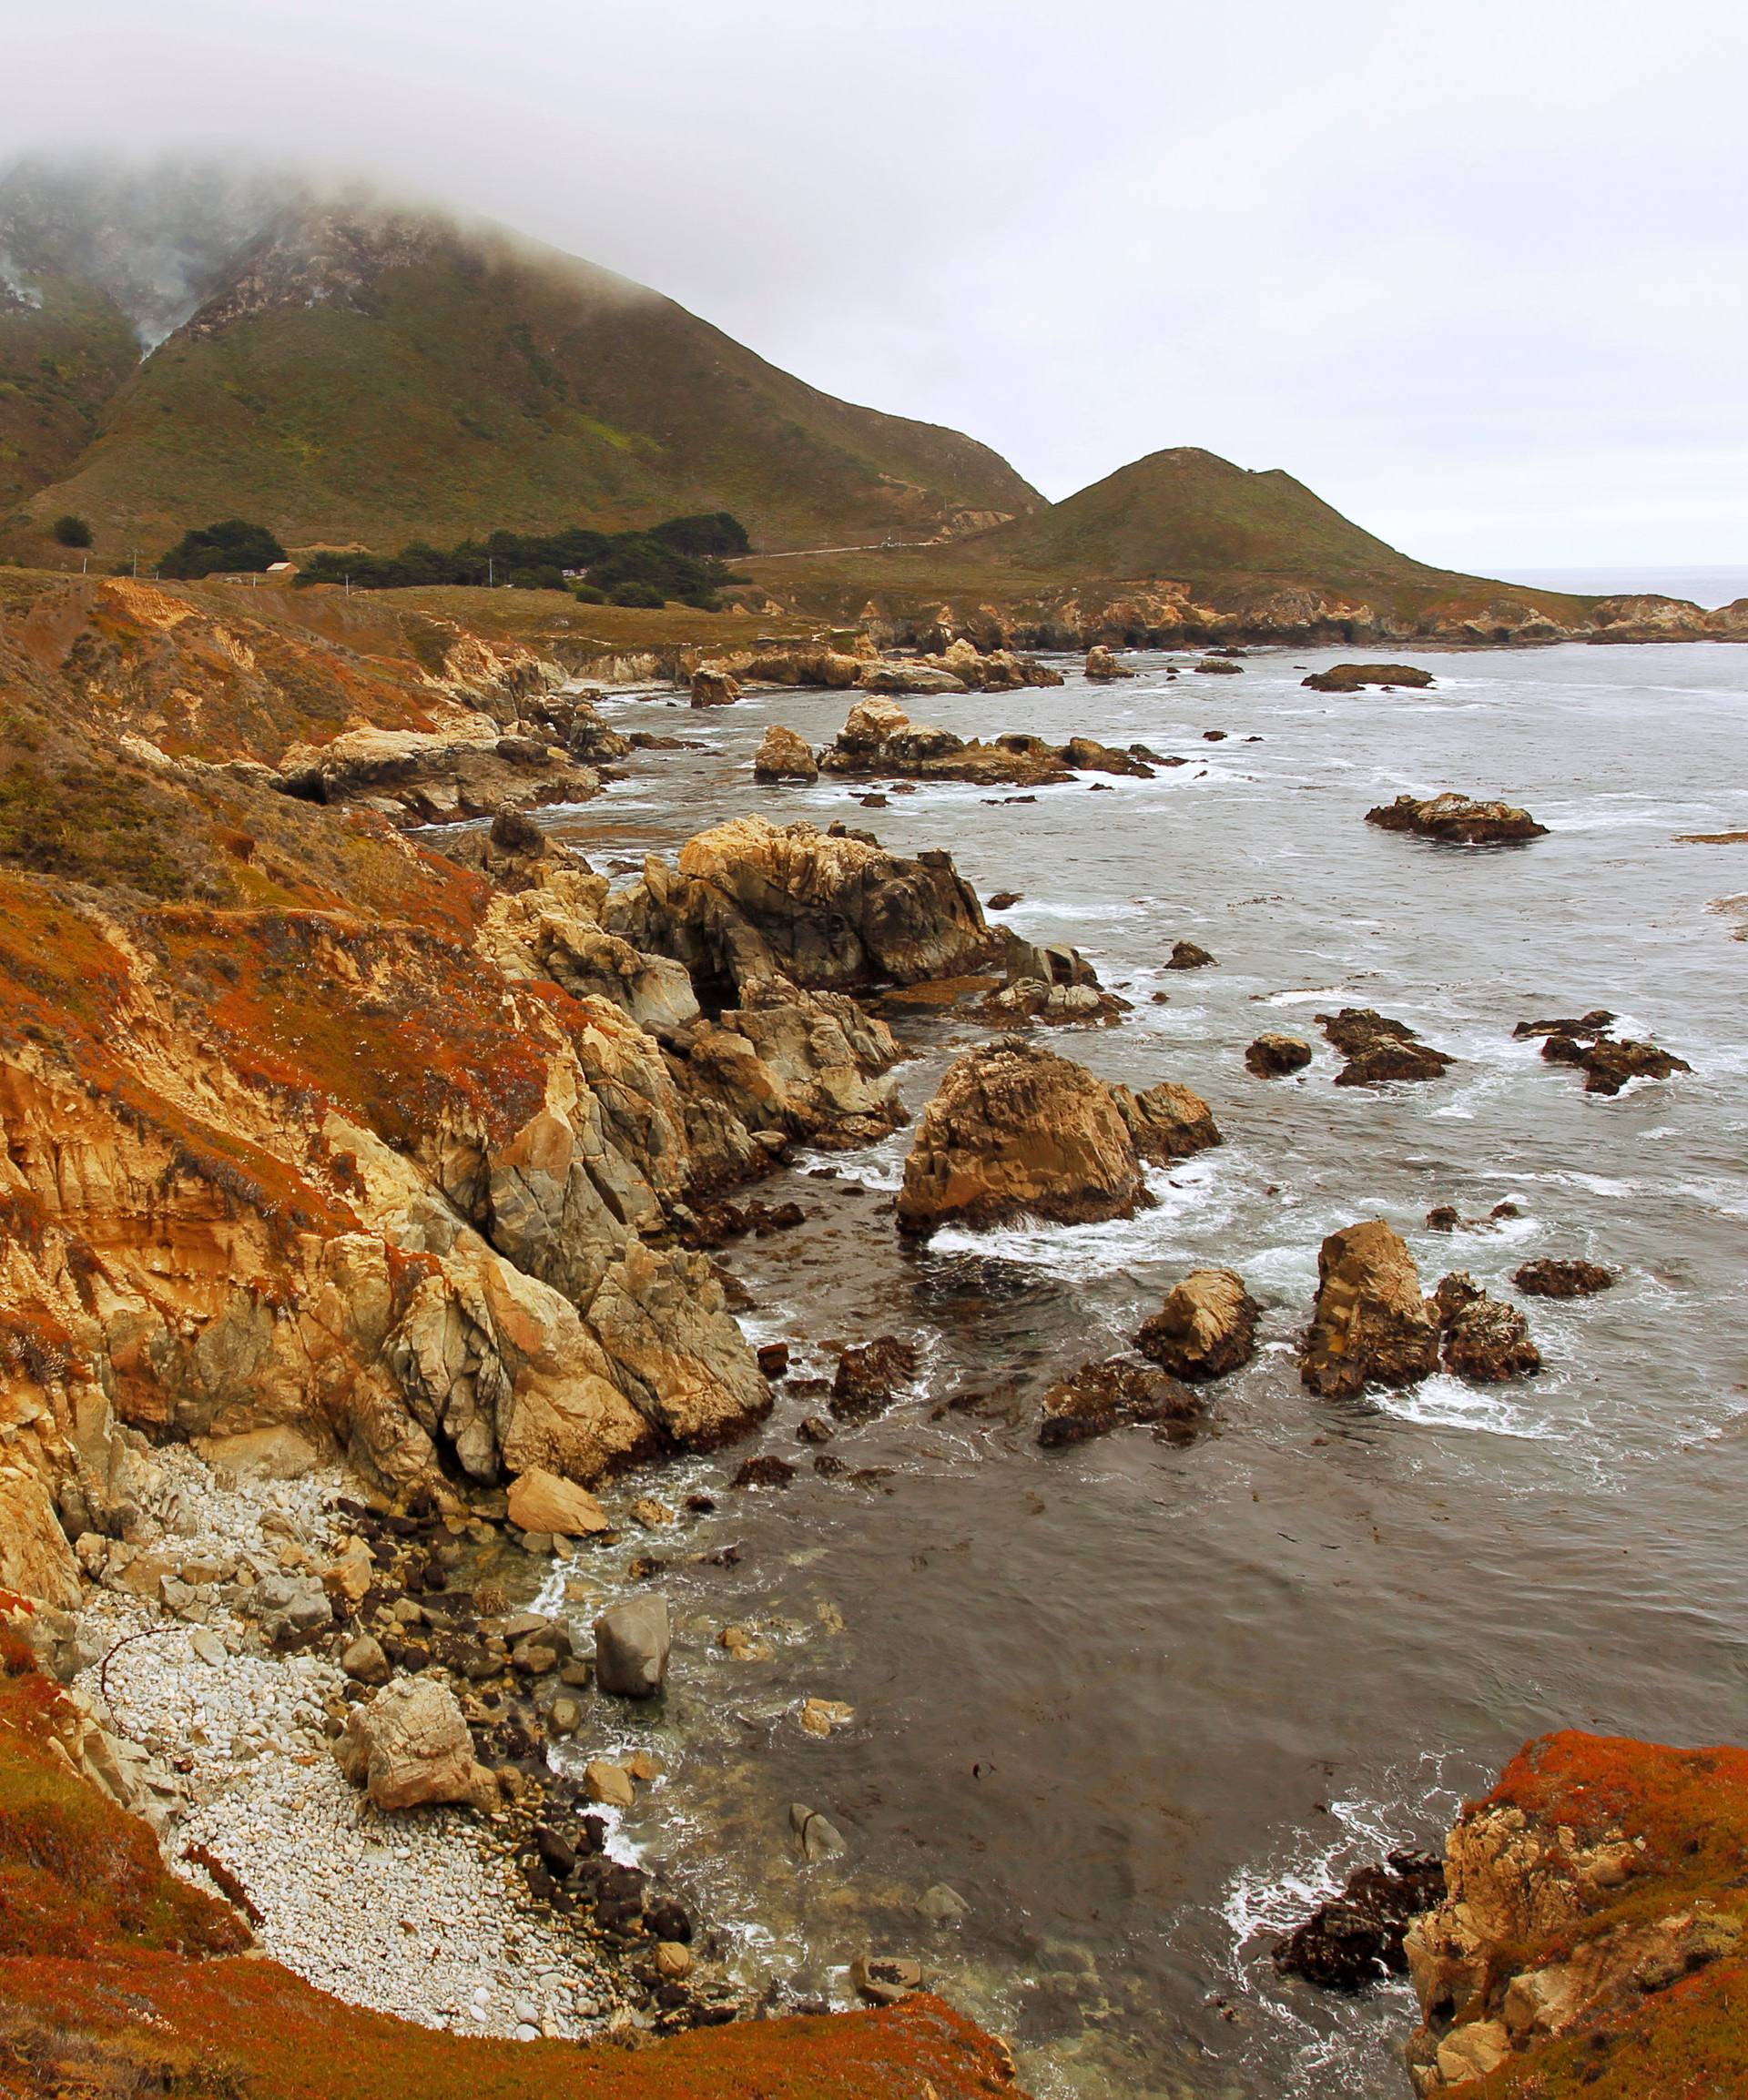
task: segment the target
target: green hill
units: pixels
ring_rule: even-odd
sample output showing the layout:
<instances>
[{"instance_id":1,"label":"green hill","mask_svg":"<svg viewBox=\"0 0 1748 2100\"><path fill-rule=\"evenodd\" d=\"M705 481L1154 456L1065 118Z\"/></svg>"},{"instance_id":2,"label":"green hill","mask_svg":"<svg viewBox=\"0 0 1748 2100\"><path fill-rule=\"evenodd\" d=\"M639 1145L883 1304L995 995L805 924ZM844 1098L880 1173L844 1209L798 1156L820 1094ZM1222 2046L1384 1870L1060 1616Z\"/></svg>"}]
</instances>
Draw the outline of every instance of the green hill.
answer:
<instances>
[{"instance_id":1,"label":"green hill","mask_svg":"<svg viewBox=\"0 0 1748 2100\"><path fill-rule=\"evenodd\" d=\"M1049 577L1164 578L1231 587L1235 581L1346 588L1449 583L1450 574L1413 561L1352 522L1281 470L1248 471L1202 449L1182 447L1149 454L1043 511L971 536L951 551L953 567L1010 569Z\"/></svg>"},{"instance_id":2,"label":"green hill","mask_svg":"<svg viewBox=\"0 0 1748 2100\"><path fill-rule=\"evenodd\" d=\"M289 545L398 545L415 535L447 543L491 528L619 527L696 510L732 510L766 548L928 535L1011 516L1042 500L997 454L959 433L842 402L782 372L671 300L584 262L502 232L376 207L298 199L218 273L202 256L205 299L114 387L116 301L102 260L127 244L127 230L106 242L61 219L37 234L38 276L12 268L15 299L45 301L24 322L46 329L45 264L58 264L61 303L83 299L76 352L56 354L88 380L56 428L5 463L25 501L0 527L6 552L38 555L51 518L70 510L92 520L103 548L160 550L188 526L237 513L262 520Z\"/></svg>"}]
</instances>

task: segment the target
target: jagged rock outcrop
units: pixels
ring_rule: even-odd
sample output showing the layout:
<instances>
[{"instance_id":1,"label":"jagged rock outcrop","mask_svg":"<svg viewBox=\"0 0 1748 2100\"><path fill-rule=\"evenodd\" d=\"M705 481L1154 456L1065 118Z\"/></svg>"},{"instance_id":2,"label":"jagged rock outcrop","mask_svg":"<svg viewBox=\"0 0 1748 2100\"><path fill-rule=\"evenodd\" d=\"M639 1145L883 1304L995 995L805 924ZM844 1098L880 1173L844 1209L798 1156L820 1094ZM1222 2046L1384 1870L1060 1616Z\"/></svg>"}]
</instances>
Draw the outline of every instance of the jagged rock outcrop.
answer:
<instances>
[{"instance_id":1,"label":"jagged rock outcrop","mask_svg":"<svg viewBox=\"0 0 1748 2100\"><path fill-rule=\"evenodd\" d=\"M791 780L808 783L818 779L819 768L811 748L797 732L779 725L772 725L767 731L755 756L753 766L755 778L762 782L773 783Z\"/></svg>"},{"instance_id":2,"label":"jagged rock outcrop","mask_svg":"<svg viewBox=\"0 0 1748 2100\"><path fill-rule=\"evenodd\" d=\"M1581 1258L1543 1258L1520 1265L1512 1278L1519 1290L1529 1295L1562 1299L1590 1295L1612 1287L1618 1280L1612 1270Z\"/></svg>"},{"instance_id":3,"label":"jagged rock outcrop","mask_svg":"<svg viewBox=\"0 0 1748 2100\"><path fill-rule=\"evenodd\" d=\"M1406 1935L1414 1920L1435 1906L1447 1892L1443 1862L1419 1852L1399 1850L1351 1873L1339 1894L1324 1902L1270 1951L1275 1966L1283 1974L1296 1975L1323 1989L1355 1993L1388 1977L1407 1974Z\"/></svg>"},{"instance_id":4,"label":"jagged rock outcrop","mask_svg":"<svg viewBox=\"0 0 1748 2100\"><path fill-rule=\"evenodd\" d=\"M1499 1383L1533 1375L1541 1368L1541 1356L1530 1334L1527 1320L1519 1309L1489 1295L1463 1272L1445 1276L1435 1292L1432 1305L1442 1336L1442 1356L1446 1369L1475 1384Z\"/></svg>"},{"instance_id":5,"label":"jagged rock outcrop","mask_svg":"<svg viewBox=\"0 0 1748 2100\"><path fill-rule=\"evenodd\" d=\"M900 1231L923 1235L950 1222L983 1226L1022 1215L1077 1223L1129 1215L1147 1202L1143 1162L1164 1162L1220 1141L1206 1104L1185 1089L1167 1083L1141 1094L1109 1086L1084 1069L1037 1045L1011 1040L968 1051L950 1066L920 1121L896 1208Z\"/></svg>"},{"instance_id":6,"label":"jagged rock outcrop","mask_svg":"<svg viewBox=\"0 0 1748 2100\"><path fill-rule=\"evenodd\" d=\"M1079 772L1093 771L1143 778L1153 778L1157 756L1138 745L1123 751L1081 736L1058 747L1027 733L1005 733L990 741L965 739L943 728L914 723L892 700L879 695L854 707L836 742L818 754L818 766L824 773L863 777L890 776L907 778L960 780L985 786L1036 786L1064 784Z\"/></svg>"},{"instance_id":7,"label":"jagged rock outcrop","mask_svg":"<svg viewBox=\"0 0 1748 2100\"><path fill-rule=\"evenodd\" d=\"M1205 1269L1194 1271L1167 1293L1159 1312L1146 1321L1134 1337L1135 1347L1176 1377L1190 1383L1203 1383L1228 1375L1251 1360L1255 1352L1255 1333L1261 1310L1248 1292L1240 1274L1231 1269Z\"/></svg>"},{"instance_id":8,"label":"jagged rock outcrop","mask_svg":"<svg viewBox=\"0 0 1748 2100\"><path fill-rule=\"evenodd\" d=\"M1084 675L1089 682L1106 683L1130 678L1135 675L1133 669L1122 664L1108 647L1095 644L1087 653L1084 664Z\"/></svg>"},{"instance_id":9,"label":"jagged rock outcrop","mask_svg":"<svg viewBox=\"0 0 1748 2100\"><path fill-rule=\"evenodd\" d=\"M1445 1901L1413 1922L1404 1945L1422 2017L1408 2051L1411 2079L1422 2100L1483 2077L1498 2099L1680 2100L1686 2093L1733 2094L1748 2080L1748 2047L1738 2009L1748 1960L1748 1752L1737 1748L1686 1750L1567 1730L1534 1740L1511 1761L1490 1794L1467 1807L1447 1840Z\"/></svg>"},{"instance_id":10,"label":"jagged rock outcrop","mask_svg":"<svg viewBox=\"0 0 1748 2100\"><path fill-rule=\"evenodd\" d=\"M1271 1078L1289 1075L1309 1066L1313 1054L1311 1047L1301 1040L1280 1033L1270 1032L1255 1038L1245 1051L1245 1064L1257 1077Z\"/></svg>"},{"instance_id":11,"label":"jagged rock outcrop","mask_svg":"<svg viewBox=\"0 0 1748 2100\"><path fill-rule=\"evenodd\" d=\"M971 972L991 957L993 938L974 895L943 851L927 851L911 859L892 855L869 836L800 822L779 827L758 817L746 817L697 835L680 852L677 874L652 860L640 881L615 894L603 910L603 925L639 949L685 960L696 986L725 991L754 979L784 977L806 990L846 990L882 982L912 983Z\"/></svg>"},{"instance_id":12,"label":"jagged rock outcrop","mask_svg":"<svg viewBox=\"0 0 1748 2100\"><path fill-rule=\"evenodd\" d=\"M1389 1081L1425 1081L1438 1078L1458 1060L1425 1042L1406 1024L1369 1009L1343 1009L1336 1014L1314 1017L1334 1048L1347 1060L1333 1082L1343 1086L1371 1085Z\"/></svg>"},{"instance_id":13,"label":"jagged rock outcrop","mask_svg":"<svg viewBox=\"0 0 1748 2100\"><path fill-rule=\"evenodd\" d=\"M432 1675L392 1680L354 1709L336 1747L336 1759L353 1783L365 1786L374 1807L386 1812L429 1805L465 1802L486 1811L497 1808L501 1797L495 1776L475 1760L470 1730L453 1691Z\"/></svg>"},{"instance_id":14,"label":"jagged rock outcrop","mask_svg":"<svg viewBox=\"0 0 1748 2100\"><path fill-rule=\"evenodd\" d=\"M371 808L400 821L428 824L491 816L498 811L591 800L601 790L600 776L539 736L504 736L489 718L477 717L443 733L361 728L348 730L320 747L297 746L288 752L277 780L283 792L304 799Z\"/></svg>"},{"instance_id":15,"label":"jagged rock outcrop","mask_svg":"<svg viewBox=\"0 0 1748 2100\"><path fill-rule=\"evenodd\" d=\"M1481 801L1453 792L1419 799L1405 792L1389 804L1374 807L1367 813L1366 822L1382 829L1411 834L1440 843L1473 845L1517 844L1547 835L1548 827L1536 821L1528 811L1500 800Z\"/></svg>"},{"instance_id":16,"label":"jagged rock outcrop","mask_svg":"<svg viewBox=\"0 0 1748 2100\"><path fill-rule=\"evenodd\" d=\"M1422 1293L1417 1265L1405 1242L1385 1221L1373 1219L1327 1235L1320 1247L1318 1295L1299 1360L1302 1381L1325 1398L1352 1397L1372 1384L1400 1387L1417 1383L1438 1368L1438 1329Z\"/></svg>"},{"instance_id":17,"label":"jagged rock outcrop","mask_svg":"<svg viewBox=\"0 0 1748 2100\"><path fill-rule=\"evenodd\" d=\"M737 680L723 666L712 664L700 664L693 673L690 683L690 703L694 709L732 705L740 698L741 687Z\"/></svg>"}]
</instances>

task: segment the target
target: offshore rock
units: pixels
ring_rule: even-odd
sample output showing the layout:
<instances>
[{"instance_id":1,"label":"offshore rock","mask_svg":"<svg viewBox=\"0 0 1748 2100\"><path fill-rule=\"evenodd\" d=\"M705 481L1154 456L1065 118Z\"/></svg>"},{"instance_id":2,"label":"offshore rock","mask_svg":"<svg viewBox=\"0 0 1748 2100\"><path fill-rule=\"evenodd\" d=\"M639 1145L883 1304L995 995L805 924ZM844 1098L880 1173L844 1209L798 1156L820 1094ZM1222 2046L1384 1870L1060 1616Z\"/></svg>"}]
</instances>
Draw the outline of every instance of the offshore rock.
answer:
<instances>
[{"instance_id":1,"label":"offshore rock","mask_svg":"<svg viewBox=\"0 0 1748 2100\"><path fill-rule=\"evenodd\" d=\"M1531 1339L1524 1314L1516 1307L1488 1295L1464 1273L1445 1276L1434 1295L1433 1306L1443 1337L1442 1355L1446 1369L1474 1384L1499 1383L1536 1374L1541 1367L1541 1355Z\"/></svg>"},{"instance_id":2,"label":"offshore rock","mask_svg":"<svg viewBox=\"0 0 1748 2100\"><path fill-rule=\"evenodd\" d=\"M1141 1168L1143 1160L1162 1163L1220 1141L1206 1104L1187 1090L1166 1083L1140 1095L1106 1085L1082 1068L1034 1044L1011 1040L970 1050L950 1065L920 1123L896 1208L900 1231L923 1234L950 1221L978 1226L1027 1214L1072 1223L1127 1216L1149 1202Z\"/></svg>"},{"instance_id":3,"label":"offshore rock","mask_svg":"<svg viewBox=\"0 0 1748 2100\"><path fill-rule=\"evenodd\" d=\"M1403 793L1390 804L1369 809L1365 821L1382 829L1409 833L1441 843L1477 845L1515 844L1547 835L1547 829L1523 809L1500 800L1479 801L1453 792L1423 800Z\"/></svg>"},{"instance_id":4,"label":"offshore rock","mask_svg":"<svg viewBox=\"0 0 1748 2100\"><path fill-rule=\"evenodd\" d=\"M1550 1033L1544 1041L1541 1055L1545 1060L1575 1066L1586 1073L1585 1091L1613 1097L1633 1078L1665 1079L1676 1072L1692 1072L1690 1062L1652 1044L1600 1033L1588 1043L1560 1033Z\"/></svg>"},{"instance_id":5,"label":"offshore rock","mask_svg":"<svg viewBox=\"0 0 1748 2100\"><path fill-rule=\"evenodd\" d=\"M1438 1368L1438 1331L1421 1293L1418 1268L1405 1242L1385 1221L1374 1219L1326 1236L1319 1253L1319 1293L1300 1359L1301 1380L1325 1398L1353 1397L1372 1383L1398 1387L1418 1383Z\"/></svg>"},{"instance_id":6,"label":"offshore rock","mask_svg":"<svg viewBox=\"0 0 1748 2100\"><path fill-rule=\"evenodd\" d=\"M1301 1040L1280 1033L1266 1033L1253 1040L1245 1052L1245 1064L1257 1077L1270 1078L1286 1076L1309 1065L1313 1055L1311 1047Z\"/></svg>"},{"instance_id":7,"label":"offshore rock","mask_svg":"<svg viewBox=\"0 0 1748 2100\"><path fill-rule=\"evenodd\" d=\"M1145 1322L1133 1339L1138 1350L1178 1378L1195 1384L1226 1375L1249 1362L1255 1353L1255 1330L1261 1313L1237 1273L1225 1268L1194 1270L1167 1294L1160 1311Z\"/></svg>"},{"instance_id":8,"label":"offshore rock","mask_svg":"<svg viewBox=\"0 0 1748 2100\"><path fill-rule=\"evenodd\" d=\"M595 1621L596 1680L602 1691L618 1696L642 1699L655 1696L664 1689L672 1641L669 1610L665 1598L645 1595L618 1602Z\"/></svg>"},{"instance_id":9,"label":"offshore rock","mask_svg":"<svg viewBox=\"0 0 1748 2100\"><path fill-rule=\"evenodd\" d=\"M1405 1936L1414 1920L1441 1902L1447 1892L1443 1861L1425 1853L1399 1849L1387 1854L1383 1863L1364 1866L1349 1876L1340 1894L1318 1906L1307 1919L1271 1950L1274 1964L1281 1973L1300 1976L1321 1988L1350 1993L1408 1972Z\"/></svg>"},{"instance_id":10,"label":"offshore rock","mask_svg":"<svg viewBox=\"0 0 1748 2100\"><path fill-rule=\"evenodd\" d=\"M690 684L690 703L694 709L732 705L740 698L741 688L737 681L723 667L714 664L700 664L693 673Z\"/></svg>"},{"instance_id":11,"label":"offshore rock","mask_svg":"<svg viewBox=\"0 0 1748 2100\"><path fill-rule=\"evenodd\" d=\"M1090 682L1102 683L1131 678L1136 675L1133 669L1122 664L1107 646L1096 644L1087 652L1084 666L1084 675Z\"/></svg>"},{"instance_id":12,"label":"offshore rock","mask_svg":"<svg viewBox=\"0 0 1748 2100\"><path fill-rule=\"evenodd\" d=\"M1320 673L1311 674L1301 682L1304 686L1325 693L1354 693L1369 686L1424 689L1434 685L1433 675L1426 670L1405 664L1384 663L1343 663Z\"/></svg>"},{"instance_id":13,"label":"offshore rock","mask_svg":"<svg viewBox=\"0 0 1748 2100\"><path fill-rule=\"evenodd\" d=\"M1050 1449L1084 1442L1122 1426L1193 1423L1202 1412L1203 1401L1189 1386L1169 1374L1118 1357L1082 1364L1070 1378L1058 1382L1045 1393L1036 1441Z\"/></svg>"},{"instance_id":14,"label":"offshore rock","mask_svg":"<svg viewBox=\"0 0 1748 2100\"><path fill-rule=\"evenodd\" d=\"M1516 1271L1513 1279L1519 1290L1529 1295L1561 1299L1590 1295L1612 1287L1618 1280L1613 1271L1583 1259L1542 1258L1524 1264Z\"/></svg>"},{"instance_id":15,"label":"offshore rock","mask_svg":"<svg viewBox=\"0 0 1748 2100\"><path fill-rule=\"evenodd\" d=\"M760 782L774 783L788 780L810 783L818 777L818 766L811 748L798 733L780 725L772 725L767 731L753 759L754 777Z\"/></svg>"},{"instance_id":16,"label":"offshore rock","mask_svg":"<svg viewBox=\"0 0 1748 2100\"><path fill-rule=\"evenodd\" d=\"M1336 1085L1368 1085L1392 1081L1424 1081L1441 1077L1457 1060L1422 1041L1408 1025L1368 1009L1343 1009L1335 1016L1318 1014L1316 1019L1334 1048L1347 1060L1336 1077Z\"/></svg>"}]
</instances>

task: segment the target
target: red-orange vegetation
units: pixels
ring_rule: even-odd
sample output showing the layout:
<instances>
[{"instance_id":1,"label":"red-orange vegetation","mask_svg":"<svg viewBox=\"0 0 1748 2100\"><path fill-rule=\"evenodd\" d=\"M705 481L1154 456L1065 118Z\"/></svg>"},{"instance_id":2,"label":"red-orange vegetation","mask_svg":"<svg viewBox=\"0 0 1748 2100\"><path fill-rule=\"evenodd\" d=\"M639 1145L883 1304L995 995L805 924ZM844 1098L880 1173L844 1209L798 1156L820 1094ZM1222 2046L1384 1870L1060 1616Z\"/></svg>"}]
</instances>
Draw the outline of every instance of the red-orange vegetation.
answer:
<instances>
[{"instance_id":1,"label":"red-orange vegetation","mask_svg":"<svg viewBox=\"0 0 1748 2100\"><path fill-rule=\"evenodd\" d=\"M920 1996L889 2011L818 2018L746 2022L632 2048L549 2041L526 2044L457 2037L344 2005L248 1947L243 1921L168 1873L147 1830L78 1780L50 1748L62 1694L32 1669L18 1636L0 1627L0 2089L10 2100L133 2099L148 2094L187 2100L978 2100L1015 2092L1006 2052L938 2000Z\"/></svg>"}]
</instances>

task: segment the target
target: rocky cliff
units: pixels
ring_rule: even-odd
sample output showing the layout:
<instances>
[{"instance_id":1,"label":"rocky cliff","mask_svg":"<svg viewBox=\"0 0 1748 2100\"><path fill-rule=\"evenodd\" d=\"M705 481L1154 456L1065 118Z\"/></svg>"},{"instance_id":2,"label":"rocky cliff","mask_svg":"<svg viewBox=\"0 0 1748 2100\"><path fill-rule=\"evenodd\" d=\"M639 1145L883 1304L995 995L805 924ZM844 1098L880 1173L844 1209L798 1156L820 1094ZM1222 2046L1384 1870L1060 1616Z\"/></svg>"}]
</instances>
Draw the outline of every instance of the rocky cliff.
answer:
<instances>
[{"instance_id":1,"label":"rocky cliff","mask_svg":"<svg viewBox=\"0 0 1748 2100\"><path fill-rule=\"evenodd\" d=\"M1410 1927L1406 1949L1423 2017L1408 2053L1416 2092L1475 2100L1709 2100L1748 2091L1748 2025L1740 2011L1748 1973L1748 1752L1737 1748L1685 1750L1567 1730L1527 1745L1486 1799L1467 1808L1448 1842L1446 1901Z\"/></svg>"},{"instance_id":2,"label":"rocky cliff","mask_svg":"<svg viewBox=\"0 0 1748 2100\"><path fill-rule=\"evenodd\" d=\"M72 1595L71 1537L124 1531L151 1439L188 1438L216 1453L264 1432L335 1453L388 1489L490 1487L533 1467L585 1482L645 1454L732 1437L767 1409L770 1395L709 1262L686 1247L694 1202L764 1172L789 1141L854 1145L893 1128L895 1041L847 992L962 968L990 942L979 906L943 855L904 862L860 838L749 820L710 832L621 891L520 817L460 837L449 857L412 843L378 810L303 798L285 755L356 736L441 732L455 716L515 715L553 682L530 652L448 633L426 669L205 611L198 593L34 581L16 585L0 631L0 1425L7 1441L0 1580L54 1602Z\"/></svg>"}]
</instances>

